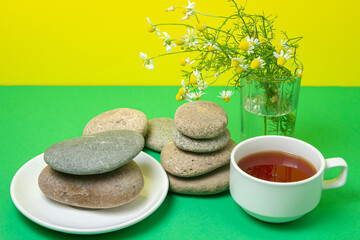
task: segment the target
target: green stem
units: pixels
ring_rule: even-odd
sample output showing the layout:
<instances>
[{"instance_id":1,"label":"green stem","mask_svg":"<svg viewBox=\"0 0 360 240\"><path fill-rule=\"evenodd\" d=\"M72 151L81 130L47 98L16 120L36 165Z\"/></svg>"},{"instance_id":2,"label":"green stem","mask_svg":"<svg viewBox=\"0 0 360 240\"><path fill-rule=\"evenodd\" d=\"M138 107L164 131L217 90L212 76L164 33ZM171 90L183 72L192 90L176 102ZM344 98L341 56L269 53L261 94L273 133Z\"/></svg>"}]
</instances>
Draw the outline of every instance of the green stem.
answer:
<instances>
[{"instance_id":1,"label":"green stem","mask_svg":"<svg viewBox=\"0 0 360 240\"><path fill-rule=\"evenodd\" d=\"M206 14L195 11L194 10L195 13L201 15L209 17L223 18L227 18L229 17L222 16L218 16Z\"/></svg>"},{"instance_id":2,"label":"green stem","mask_svg":"<svg viewBox=\"0 0 360 240\"><path fill-rule=\"evenodd\" d=\"M201 51L199 50L193 50L189 51L184 51L174 52L161 54L154 57L149 58L149 59L153 59L164 56L177 54L182 53L196 51Z\"/></svg>"},{"instance_id":3,"label":"green stem","mask_svg":"<svg viewBox=\"0 0 360 240\"><path fill-rule=\"evenodd\" d=\"M267 125L266 116L264 116L264 135L267 135Z\"/></svg>"},{"instance_id":4,"label":"green stem","mask_svg":"<svg viewBox=\"0 0 360 240\"><path fill-rule=\"evenodd\" d=\"M194 28L194 27L190 25L186 24L176 23L160 23L158 24L154 24L154 27L159 26L163 26L161 25L167 26L176 25L181 26L185 26L191 28L195 29Z\"/></svg>"}]
</instances>

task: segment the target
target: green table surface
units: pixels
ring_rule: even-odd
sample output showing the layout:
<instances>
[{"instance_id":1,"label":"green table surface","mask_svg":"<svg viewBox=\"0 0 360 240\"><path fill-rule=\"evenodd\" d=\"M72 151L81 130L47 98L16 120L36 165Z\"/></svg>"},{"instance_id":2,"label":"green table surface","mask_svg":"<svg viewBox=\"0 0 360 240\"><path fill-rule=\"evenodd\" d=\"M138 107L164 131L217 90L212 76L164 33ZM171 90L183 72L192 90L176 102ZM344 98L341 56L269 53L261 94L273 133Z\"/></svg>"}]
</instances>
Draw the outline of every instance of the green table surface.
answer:
<instances>
[{"instance_id":1,"label":"green table surface","mask_svg":"<svg viewBox=\"0 0 360 240\"><path fill-rule=\"evenodd\" d=\"M160 117L173 117L176 109L185 102L177 102L174 97L179 87L38 87L0 86L0 155L1 159L0 190L0 239L79 239L83 238L96 239L181 239L333 239L360 239L360 177L358 173L360 169L360 119L360 88L326 87L301 87L295 137L308 142L318 148L326 158L343 157L349 165L348 179L346 185L341 188L323 191L320 203L314 210L298 220L283 224L270 224L259 221L247 215L233 200L228 192L211 196L191 196L169 193L161 206L151 215L142 221L130 227L117 231L100 235L84 236L74 235L53 231L34 223L20 213L12 202L10 195L10 183L17 170L28 161L44 151L51 145L64 140L80 136L85 125L93 117L108 110L125 107L137 109L145 113L149 119ZM215 97L222 88L213 86L202 99L219 103L228 113L230 131L234 140L239 143L240 125L239 119L240 113L239 94L234 95L228 104ZM160 162L160 154L145 149L144 150ZM339 171L335 170L324 175L327 178L334 177Z\"/></svg>"}]
</instances>

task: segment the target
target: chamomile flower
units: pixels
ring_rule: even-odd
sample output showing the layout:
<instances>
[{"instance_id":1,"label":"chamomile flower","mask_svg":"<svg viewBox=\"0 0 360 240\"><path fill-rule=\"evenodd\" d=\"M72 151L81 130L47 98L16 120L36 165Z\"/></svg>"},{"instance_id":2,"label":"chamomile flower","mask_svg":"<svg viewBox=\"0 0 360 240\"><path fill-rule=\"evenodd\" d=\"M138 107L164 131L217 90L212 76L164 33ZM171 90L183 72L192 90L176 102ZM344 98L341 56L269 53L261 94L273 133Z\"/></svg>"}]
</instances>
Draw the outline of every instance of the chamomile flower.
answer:
<instances>
[{"instance_id":1,"label":"chamomile flower","mask_svg":"<svg viewBox=\"0 0 360 240\"><path fill-rule=\"evenodd\" d=\"M217 97L221 97L222 98L224 102L229 102L231 97L234 93L233 91L229 90L225 91L227 90L223 90L223 91L218 93L221 95Z\"/></svg>"},{"instance_id":2,"label":"chamomile flower","mask_svg":"<svg viewBox=\"0 0 360 240\"><path fill-rule=\"evenodd\" d=\"M239 47L242 51L247 52L249 54L254 53L254 48L261 43L258 38L252 37L251 38L247 36L247 37L240 42Z\"/></svg>"},{"instance_id":3,"label":"chamomile flower","mask_svg":"<svg viewBox=\"0 0 360 240\"><path fill-rule=\"evenodd\" d=\"M201 72L199 72L196 68L193 72L193 74L190 78L190 84L195 85L197 85L200 80L202 79L200 79L201 77Z\"/></svg>"},{"instance_id":4,"label":"chamomile flower","mask_svg":"<svg viewBox=\"0 0 360 240\"><path fill-rule=\"evenodd\" d=\"M190 101L190 103L193 99L195 100L199 100L201 96L205 94L205 92L202 92L200 89L198 92L194 91L195 92L187 93L186 96L186 100Z\"/></svg>"},{"instance_id":5,"label":"chamomile flower","mask_svg":"<svg viewBox=\"0 0 360 240\"><path fill-rule=\"evenodd\" d=\"M234 58L229 55L228 56L231 60L231 67L236 67L240 65L242 62L243 64L244 58L242 57L238 58Z\"/></svg>"},{"instance_id":6,"label":"chamomile flower","mask_svg":"<svg viewBox=\"0 0 360 240\"><path fill-rule=\"evenodd\" d=\"M176 100L179 101L185 100L186 96L187 95L181 95L179 92L176 96Z\"/></svg>"},{"instance_id":7,"label":"chamomile flower","mask_svg":"<svg viewBox=\"0 0 360 240\"><path fill-rule=\"evenodd\" d=\"M195 7L195 2L192 2L188 1L188 5L186 8L184 5L184 9L185 15L181 20L187 20L191 17L189 16L193 16L195 14L194 5Z\"/></svg>"},{"instance_id":8,"label":"chamomile flower","mask_svg":"<svg viewBox=\"0 0 360 240\"><path fill-rule=\"evenodd\" d=\"M300 78L302 78L303 74L303 70L302 69L298 69L296 73L297 73L297 77Z\"/></svg>"},{"instance_id":9,"label":"chamomile flower","mask_svg":"<svg viewBox=\"0 0 360 240\"><path fill-rule=\"evenodd\" d=\"M283 41L285 40L281 39L281 43L279 47L276 50L276 51L279 55L281 52L282 51L287 54L291 54L292 51L289 49L290 47L288 44L287 40Z\"/></svg>"},{"instance_id":10,"label":"chamomile flower","mask_svg":"<svg viewBox=\"0 0 360 240\"><path fill-rule=\"evenodd\" d=\"M190 49L192 46L196 49L197 49L197 45L199 44L196 34L195 34L193 29L187 29L188 35L187 33L184 37L185 43L184 45L188 46Z\"/></svg>"},{"instance_id":11,"label":"chamomile flower","mask_svg":"<svg viewBox=\"0 0 360 240\"><path fill-rule=\"evenodd\" d=\"M235 71L237 74L241 74L244 70L245 71L250 67L249 64L241 63L243 64L239 64L235 69Z\"/></svg>"},{"instance_id":12,"label":"chamomile flower","mask_svg":"<svg viewBox=\"0 0 360 240\"><path fill-rule=\"evenodd\" d=\"M260 44L261 43L259 39L254 37L246 37L247 40L251 45L256 46Z\"/></svg>"},{"instance_id":13,"label":"chamomile flower","mask_svg":"<svg viewBox=\"0 0 360 240\"><path fill-rule=\"evenodd\" d=\"M143 64L147 69L152 70L154 69L153 60L149 58L148 58L147 54L140 52L140 56L142 60L143 58Z\"/></svg>"},{"instance_id":14,"label":"chamomile flower","mask_svg":"<svg viewBox=\"0 0 360 240\"><path fill-rule=\"evenodd\" d=\"M220 50L219 49L217 45L217 43L215 43L207 42L207 43L203 45L203 48L208 50L208 51L212 53L216 50Z\"/></svg>"},{"instance_id":15,"label":"chamomile flower","mask_svg":"<svg viewBox=\"0 0 360 240\"><path fill-rule=\"evenodd\" d=\"M250 65L250 66L252 69L263 68L265 64L266 64L264 60L260 59L262 58L260 57L253 59Z\"/></svg>"},{"instance_id":16,"label":"chamomile flower","mask_svg":"<svg viewBox=\"0 0 360 240\"><path fill-rule=\"evenodd\" d=\"M164 11L168 12L171 11L175 11L175 7L173 5L171 6Z\"/></svg>"},{"instance_id":17,"label":"chamomile flower","mask_svg":"<svg viewBox=\"0 0 360 240\"><path fill-rule=\"evenodd\" d=\"M206 30L206 24L202 23L198 23L195 25L195 29L199 31L200 32L202 32Z\"/></svg>"},{"instance_id":18,"label":"chamomile flower","mask_svg":"<svg viewBox=\"0 0 360 240\"><path fill-rule=\"evenodd\" d=\"M195 61L196 60L191 61L191 60L189 57L185 59L181 59L180 61L180 65L185 66L193 64Z\"/></svg>"},{"instance_id":19,"label":"chamomile flower","mask_svg":"<svg viewBox=\"0 0 360 240\"><path fill-rule=\"evenodd\" d=\"M148 28L148 32L150 32L150 33L155 31L158 36L161 36L160 30L153 25L148 17L147 16L147 20L149 24Z\"/></svg>"},{"instance_id":20,"label":"chamomile flower","mask_svg":"<svg viewBox=\"0 0 360 240\"><path fill-rule=\"evenodd\" d=\"M277 52L273 52L273 54L277 59L277 64L279 67L283 67L286 62L286 61L292 56L285 53L284 52L282 49L279 55Z\"/></svg>"},{"instance_id":21,"label":"chamomile flower","mask_svg":"<svg viewBox=\"0 0 360 240\"><path fill-rule=\"evenodd\" d=\"M165 47L166 45L166 50L167 52L171 52L172 51L172 47L176 47L176 44L172 41L170 40L170 36L165 32L163 32L164 37L159 37L162 39L164 39L163 44Z\"/></svg>"},{"instance_id":22,"label":"chamomile flower","mask_svg":"<svg viewBox=\"0 0 360 240\"><path fill-rule=\"evenodd\" d=\"M197 83L198 85L198 89L201 91L205 91L209 85L209 84L201 79L198 79Z\"/></svg>"}]
</instances>

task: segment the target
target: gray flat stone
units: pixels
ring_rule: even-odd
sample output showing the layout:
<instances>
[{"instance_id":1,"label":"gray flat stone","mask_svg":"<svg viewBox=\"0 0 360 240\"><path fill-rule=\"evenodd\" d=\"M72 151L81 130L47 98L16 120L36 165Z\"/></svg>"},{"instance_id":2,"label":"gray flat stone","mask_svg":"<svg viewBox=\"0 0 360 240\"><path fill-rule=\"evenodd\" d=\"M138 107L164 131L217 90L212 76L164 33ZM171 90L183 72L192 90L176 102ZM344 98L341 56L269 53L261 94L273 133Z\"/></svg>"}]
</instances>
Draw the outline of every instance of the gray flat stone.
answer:
<instances>
[{"instance_id":1,"label":"gray flat stone","mask_svg":"<svg viewBox=\"0 0 360 240\"><path fill-rule=\"evenodd\" d=\"M176 128L173 132L173 140L176 146L181 149L187 151L199 153L213 152L221 149L224 148L231 138L230 132L226 127L225 131L216 137L211 139L193 139L186 136L182 134Z\"/></svg>"},{"instance_id":2,"label":"gray flat stone","mask_svg":"<svg viewBox=\"0 0 360 240\"><path fill-rule=\"evenodd\" d=\"M229 186L229 182L230 174L229 166L228 164L224 166L206 174L201 176L189 178L182 178L174 176L168 173L170 191L177 193L183 194L196 195L207 195L216 194L228 190Z\"/></svg>"},{"instance_id":3,"label":"gray flat stone","mask_svg":"<svg viewBox=\"0 0 360 240\"><path fill-rule=\"evenodd\" d=\"M117 130L115 131L109 131L67 140L53 145L46 150L44 155L44 159L47 164L54 169L61 172L78 175L86 175L103 173L111 171L126 164L134 158L144 148L144 137L135 131L125 130Z\"/></svg>"},{"instance_id":4,"label":"gray flat stone","mask_svg":"<svg viewBox=\"0 0 360 240\"><path fill-rule=\"evenodd\" d=\"M82 176L63 173L54 170L48 166L41 172L38 179L38 183L41 191L49 198L58 202L69 205L78 207L100 209L117 207L129 202L136 198L140 193L144 185L143 177L141 171L135 162L132 161L122 167L108 173L93 175L86 175Z\"/></svg>"},{"instance_id":5,"label":"gray flat stone","mask_svg":"<svg viewBox=\"0 0 360 240\"><path fill-rule=\"evenodd\" d=\"M165 144L172 140L172 133L175 129L174 120L169 118L156 118L148 121L148 130L147 134L145 138L145 146L155 151L161 152L162 149Z\"/></svg>"},{"instance_id":6,"label":"gray flat stone","mask_svg":"<svg viewBox=\"0 0 360 240\"><path fill-rule=\"evenodd\" d=\"M176 111L174 119L176 128L183 134L191 138L198 139L206 139L213 138L221 134L225 129L228 123L227 113L221 106L215 103L208 101L194 101L196 102L191 102L181 105Z\"/></svg>"},{"instance_id":7,"label":"gray flat stone","mask_svg":"<svg viewBox=\"0 0 360 240\"><path fill-rule=\"evenodd\" d=\"M182 177L193 177L203 175L227 164L230 162L230 156L232 151L236 144L233 140L230 140L226 147L218 151L209 153L195 153L184 151L176 147L175 142L170 142L165 145L161 153L161 164L166 171L171 174L175 176Z\"/></svg>"},{"instance_id":8,"label":"gray flat stone","mask_svg":"<svg viewBox=\"0 0 360 240\"><path fill-rule=\"evenodd\" d=\"M134 109L124 108L119 108L102 113L96 116L88 122L83 131L83 135L89 135L95 133L114 130L132 130L137 132L144 136L146 135L147 129L147 118L145 114L140 111Z\"/></svg>"}]
</instances>

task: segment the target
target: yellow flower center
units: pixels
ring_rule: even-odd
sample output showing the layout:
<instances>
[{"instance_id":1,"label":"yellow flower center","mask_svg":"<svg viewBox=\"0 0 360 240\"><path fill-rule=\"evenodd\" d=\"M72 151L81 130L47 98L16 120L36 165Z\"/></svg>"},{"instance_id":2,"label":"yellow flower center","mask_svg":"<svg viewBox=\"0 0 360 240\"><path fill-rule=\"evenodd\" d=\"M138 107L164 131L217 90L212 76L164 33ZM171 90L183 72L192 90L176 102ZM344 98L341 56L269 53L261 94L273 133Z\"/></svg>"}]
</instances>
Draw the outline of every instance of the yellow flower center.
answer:
<instances>
[{"instance_id":1,"label":"yellow flower center","mask_svg":"<svg viewBox=\"0 0 360 240\"><path fill-rule=\"evenodd\" d=\"M193 75L190 79L190 83L194 85L197 84L197 78L194 76Z\"/></svg>"},{"instance_id":2,"label":"yellow flower center","mask_svg":"<svg viewBox=\"0 0 360 240\"><path fill-rule=\"evenodd\" d=\"M216 49L212 46L208 46L208 51L210 52L214 52L215 50Z\"/></svg>"},{"instance_id":3,"label":"yellow flower center","mask_svg":"<svg viewBox=\"0 0 360 240\"><path fill-rule=\"evenodd\" d=\"M179 101L185 100L184 99L183 95L182 95L178 93L176 96L176 100Z\"/></svg>"},{"instance_id":4,"label":"yellow flower center","mask_svg":"<svg viewBox=\"0 0 360 240\"><path fill-rule=\"evenodd\" d=\"M199 100L201 96L197 96L193 98L196 100Z\"/></svg>"},{"instance_id":5,"label":"yellow flower center","mask_svg":"<svg viewBox=\"0 0 360 240\"><path fill-rule=\"evenodd\" d=\"M222 98L224 102L229 102L230 100L230 96L227 96Z\"/></svg>"},{"instance_id":6,"label":"yellow flower center","mask_svg":"<svg viewBox=\"0 0 360 240\"><path fill-rule=\"evenodd\" d=\"M236 67L241 63L239 61L232 59L231 62L231 67Z\"/></svg>"},{"instance_id":7,"label":"yellow flower center","mask_svg":"<svg viewBox=\"0 0 360 240\"><path fill-rule=\"evenodd\" d=\"M151 33L155 31L155 29L152 25L148 25L147 31Z\"/></svg>"},{"instance_id":8,"label":"yellow flower center","mask_svg":"<svg viewBox=\"0 0 360 240\"><path fill-rule=\"evenodd\" d=\"M239 74L243 72L244 70L242 67L238 66L235 70L237 74Z\"/></svg>"},{"instance_id":9,"label":"yellow flower center","mask_svg":"<svg viewBox=\"0 0 360 240\"><path fill-rule=\"evenodd\" d=\"M178 92L178 94L183 95L187 94L186 93L185 89L182 87L181 87Z\"/></svg>"},{"instance_id":10,"label":"yellow flower center","mask_svg":"<svg viewBox=\"0 0 360 240\"><path fill-rule=\"evenodd\" d=\"M179 40L175 40L174 43L177 45L182 45L186 42L183 40L177 39Z\"/></svg>"},{"instance_id":11,"label":"yellow flower center","mask_svg":"<svg viewBox=\"0 0 360 240\"><path fill-rule=\"evenodd\" d=\"M260 67L261 63L259 59L254 59L251 63L250 67L253 69L256 69Z\"/></svg>"},{"instance_id":12,"label":"yellow flower center","mask_svg":"<svg viewBox=\"0 0 360 240\"><path fill-rule=\"evenodd\" d=\"M282 57L279 57L277 60L277 64L279 67L283 67L286 62L286 59Z\"/></svg>"},{"instance_id":13,"label":"yellow flower center","mask_svg":"<svg viewBox=\"0 0 360 240\"><path fill-rule=\"evenodd\" d=\"M302 76L302 71L303 70L299 69L297 71L297 76L298 78L302 78L303 74Z\"/></svg>"},{"instance_id":14,"label":"yellow flower center","mask_svg":"<svg viewBox=\"0 0 360 240\"><path fill-rule=\"evenodd\" d=\"M181 59L180 62L181 67L182 66L186 66L186 62L185 59Z\"/></svg>"},{"instance_id":15,"label":"yellow flower center","mask_svg":"<svg viewBox=\"0 0 360 240\"><path fill-rule=\"evenodd\" d=\"M182 13L185 14L187 13L187 11L185 7L184 7L182 8L181 9Z\"/></svg>"},{"instance_id":16,"label":"yellow flower center","mask_svg":"<svg viewBox=\"0 0 360 240\"><path fill-rule=\"evenodd\" d=\"M278 47L276 51L279 55L280 54L282 50L284 53L285 51L285 47L281 45L281 46Z\"/></svg>"},{"instance_id":17,"label":"yellow flower center","mask_svg":"<svg viewBox=\"0 0 360 240\"><path fill-rule=\"evenodd\" d=\"M250 47L250 45L246 39L245 39L241 41L239 45L239 48L243 51L248 51Z\"/></svg>"},{"instance_id":18,"label":"yellow flower center","mask_svg":"<svg viewBox=\"0 0 360 240\"><path fill-rule=\"evenodd\" d=\"M198 31L202 32L206 29L206 25L202 23L198 23L198 25L197 23L195 27Z\"/></svg>"}]
</instances>

